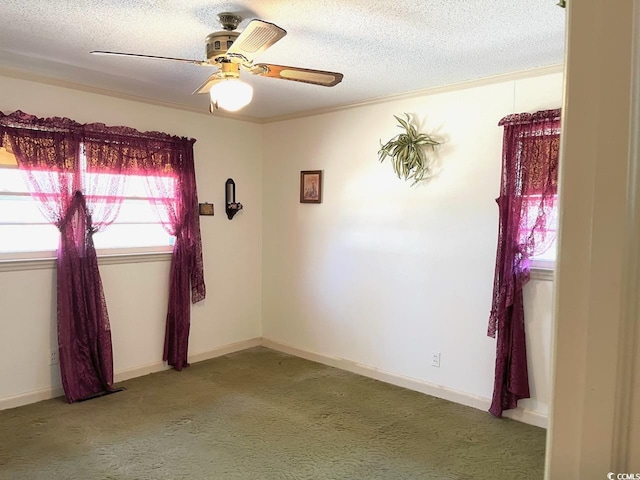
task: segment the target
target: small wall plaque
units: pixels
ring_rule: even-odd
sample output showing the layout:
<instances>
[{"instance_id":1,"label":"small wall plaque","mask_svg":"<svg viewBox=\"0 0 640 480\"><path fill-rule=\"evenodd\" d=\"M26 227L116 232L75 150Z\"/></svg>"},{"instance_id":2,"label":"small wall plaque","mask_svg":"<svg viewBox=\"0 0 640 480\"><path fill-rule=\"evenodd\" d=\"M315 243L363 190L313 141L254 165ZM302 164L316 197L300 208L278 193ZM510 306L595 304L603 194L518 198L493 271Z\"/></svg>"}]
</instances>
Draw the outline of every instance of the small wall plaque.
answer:
<instances>
[{"instance_id":1,"label":"small wall plaque","mask_svg":"<svg viewBox=\"0 0 640 480\"><path fill-rule=\"evenodd\" d=\"M214 204L210 203L199 203L199 215L206 216L213 216L214 214Z\"/></svg>"}]
</instances>

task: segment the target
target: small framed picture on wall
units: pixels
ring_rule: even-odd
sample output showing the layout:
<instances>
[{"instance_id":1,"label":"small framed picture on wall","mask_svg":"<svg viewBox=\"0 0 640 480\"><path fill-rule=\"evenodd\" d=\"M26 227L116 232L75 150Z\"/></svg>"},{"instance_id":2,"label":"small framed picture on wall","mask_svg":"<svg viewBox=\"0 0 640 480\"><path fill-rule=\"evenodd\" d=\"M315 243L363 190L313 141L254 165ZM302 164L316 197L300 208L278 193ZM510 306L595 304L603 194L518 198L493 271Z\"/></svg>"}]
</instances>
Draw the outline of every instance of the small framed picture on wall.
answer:
<instances>
[{"instance_id":1,"label":"small framed picture on wall","mask_svg":"<svg viewBox=\"0 0 640 480\"><path fill-rule=\"evenodd\" d=\"M199 203L199 215L208 216L213 216L214 214L214 204L210 203Z\"/></svg>"},{"instance_id":2,"label":"small framed picture on wall","mask_svg":"<svg viewBox=\"0 0 640 480\"><path fill-rule=\"evenodd\" d=\"M322 176L323 172L320 170L312 170L308 171L301 171L300 176L300 203L322 203Z\"/></svg>"}]
</instances>

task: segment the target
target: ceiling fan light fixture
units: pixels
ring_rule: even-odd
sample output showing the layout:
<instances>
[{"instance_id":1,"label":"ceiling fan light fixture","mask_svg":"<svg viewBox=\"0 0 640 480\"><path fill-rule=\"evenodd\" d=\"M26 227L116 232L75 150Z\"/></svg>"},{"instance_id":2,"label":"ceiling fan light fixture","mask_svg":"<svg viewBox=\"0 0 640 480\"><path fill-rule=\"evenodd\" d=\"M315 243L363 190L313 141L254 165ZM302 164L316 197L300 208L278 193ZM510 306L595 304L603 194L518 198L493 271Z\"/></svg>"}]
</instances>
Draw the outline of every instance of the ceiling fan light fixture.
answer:
<instances>
[{"instance_id":1,"label":"ceiling fan light fixture","mask_svg":"<svg viewBox=\"0 0 640 480\"><path fill-rule=\"evenodd\" d=\"M299 82L328 87L333 87L342 81L343 77L341 73L272 64L254 64L254 59L281 39L287 34L285 30L272 23L257 19L251 20L241 33L235 31L242 19L238 14L224 12L218 16L224 30L211 33L206 38L206 51L207 61L132 53L105 51L93 51L89 53L95 54L147 59L175 61L203 66L214 66L219 70L208 77L204 83L193 92L193 94L210 94L210 113L220 108L232 112L240 110L251 102L253 95L253 88L240 80L240 67L254 75Z\"/></svg>"},{"instance_id":2,"label":"ceiling fan light fixture","mask_svg":"<svg viewBox=\"0 0 640 480\"><path fill-rule=\"evenodd\" d=\"M218 107L228 111L234 112L239 110L247 105L251 102L253 95L253 88L248 84L235 77L227 77L216 81L212 86L209 92L212 104Z\"/></svg>"}]
</instances>

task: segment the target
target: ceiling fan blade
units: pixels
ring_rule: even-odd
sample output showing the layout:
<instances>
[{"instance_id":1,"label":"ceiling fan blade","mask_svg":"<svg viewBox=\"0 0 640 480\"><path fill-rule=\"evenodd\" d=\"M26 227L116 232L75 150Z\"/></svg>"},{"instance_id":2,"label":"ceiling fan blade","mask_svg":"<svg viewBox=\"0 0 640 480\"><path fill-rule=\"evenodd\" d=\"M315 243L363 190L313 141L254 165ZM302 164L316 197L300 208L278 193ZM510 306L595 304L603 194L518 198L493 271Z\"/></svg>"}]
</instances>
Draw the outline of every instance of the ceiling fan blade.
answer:
<instances>
[{"instance_id":1,"label":"ceiling fan blade","mask_svg":"<svg viewBox=\"0 0 640 480\"><path fill-rule=\"evenodd\" d=\"M209 66L212 64L207 61L186 59L171 57L157 56L138 54L118 52L102 51L91 51L90 54L99 55L118 56L133 57L140 58L155 59L175 61L184 62L197 65Z\"/></svg>"},{"instance_id":2,"label":"ceiling fan blade","mask_svg":"<svg viewBox=\"0 0 640 480\"><path fill-rule=\"evenodd\" d=\"M231 59L239 57L243 62L251 62L257 56L285 36L288 32L274 24L260 20L254 19L247 26L234 42L227 52L227 56Z\"/></svg>"},{"instance_id":3,"label":"ceiling fan blade","mask_svg":"<svg viewBox=\"0 0 640 480\"><path fill-rule=\"evenodd\" d=\"M250 72L257 75L294 81L330 87L334 86L341 82L343 78L343 74L335 72L308 69L302 68L268 64L256 64L250 70Z\"/></svg>"},{"instance_id":4,"label":"ceiling fan blade","mask_svg":"<svg viewBox=\"0 0 640 480\"><path fill-rule=\"evenodd\" d=\"M208 93L215 81L220 79L220 75L218 71L216 73L212 75L199 87L191 94L193 95L200 94L204 94Z\"/></svg>"}]
</instances>

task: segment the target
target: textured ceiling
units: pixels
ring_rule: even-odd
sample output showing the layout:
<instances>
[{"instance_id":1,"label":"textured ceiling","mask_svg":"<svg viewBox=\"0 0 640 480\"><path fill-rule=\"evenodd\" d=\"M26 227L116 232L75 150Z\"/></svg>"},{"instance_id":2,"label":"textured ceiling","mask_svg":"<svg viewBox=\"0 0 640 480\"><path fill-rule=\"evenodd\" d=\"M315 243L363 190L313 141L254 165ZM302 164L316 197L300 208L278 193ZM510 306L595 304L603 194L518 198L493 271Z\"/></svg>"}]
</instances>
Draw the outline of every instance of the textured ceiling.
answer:
<instances>
[{"instance_id":1,"label":"textured ceiling","mask_svg":"<svg viewBox=\"0 0 640 480\"><path fill-rule=\"evenodd\" d=\"M212 0L0 0L0 72L13 70L156 101L166 102L205 112L209 109L207 95L190 95L216 69L174 62L89 55L90 50L107 50L205 60L204 39L209 33L220 30L216 14L226 11L240 13L245 19L237 30L242 30L253 17L277 24L289 33L255 61L341 72L345 75L343 83L331 88L242 74L242 78L254 87L254 100L238 113L244 117L265 119L348 105L378 98L500 74L559 64L563 62L565 13L553 0L243 0L235 2Z\"/></svg>"}]
</instances>

